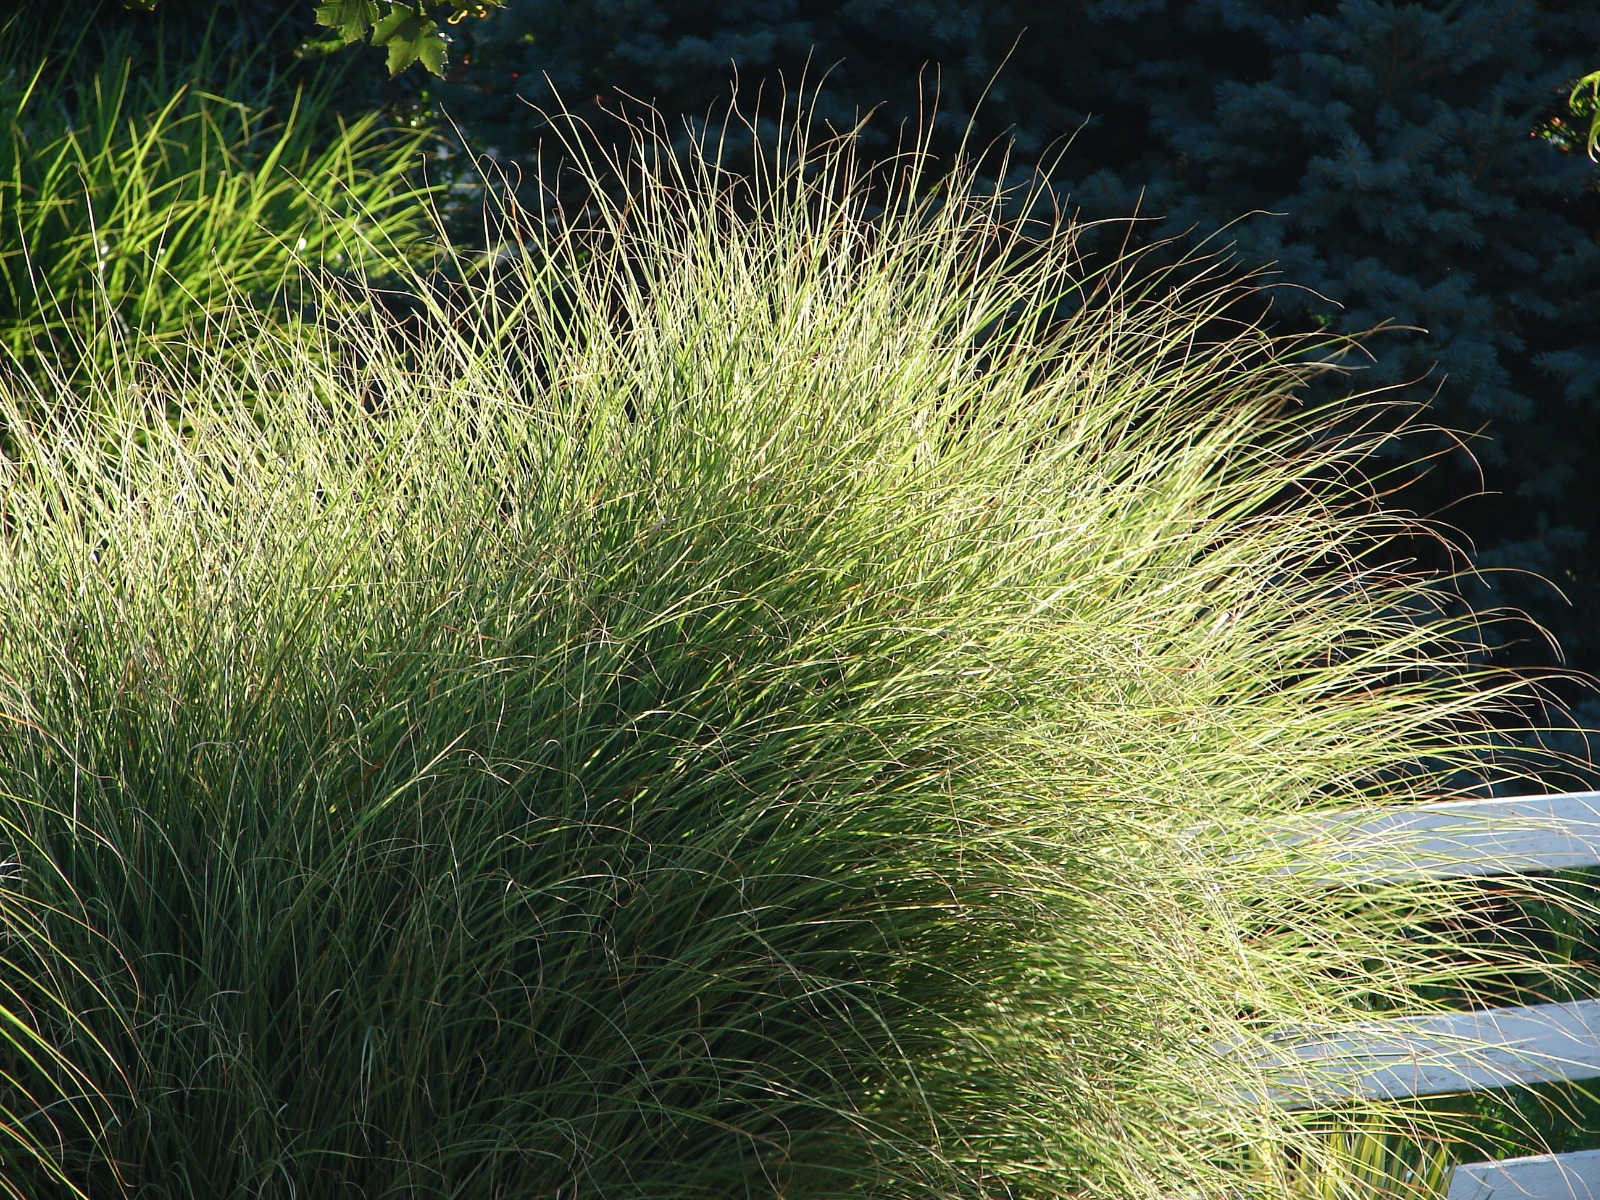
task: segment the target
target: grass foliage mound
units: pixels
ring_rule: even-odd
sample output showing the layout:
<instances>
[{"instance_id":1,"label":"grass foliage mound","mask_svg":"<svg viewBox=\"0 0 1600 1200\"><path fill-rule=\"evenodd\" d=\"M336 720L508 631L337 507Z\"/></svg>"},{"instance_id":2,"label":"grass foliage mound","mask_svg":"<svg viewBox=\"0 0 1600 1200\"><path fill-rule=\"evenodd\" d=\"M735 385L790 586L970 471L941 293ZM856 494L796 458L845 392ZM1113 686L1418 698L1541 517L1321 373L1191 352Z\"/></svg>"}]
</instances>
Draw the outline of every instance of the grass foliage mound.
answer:
<instances>
[{"instance_id":1,"label":"grass foliage mound","mask_svg":"<svg viewBox=\"0 0 1600 1200\"><path fill-rule=\"evenodd\" d=\"M681 162L637 149L625 201L599 208L582 227L533 214L523 255L499 258L408 341L371 302L219 352L122 362L93 380L7 384L8 455L0 468L0 805L5 1184L15 1196L456 1198L1021 1197L1279 1194L1330 1140L1261 1099L1244 1051L1276 1033L1384 1008L1426 1010L1420 991L1482 971L1450 941L1397 943L1396 930L1465 914L1471 896L1443 884L1320 890L1260 852L1258 823L1310 808L1444 796L1491 768L1488 716L1510 708L1523 685L1466 666L1470 639L1392 559L1418 529L1373 504L1361 416L1303 410L1299 349L1225 322L1228 292L1201 285L1164 298L1077 273L1070 225L1008 225L997 200L958 180L919 202L916 158L886 202L856 184L847 144L811 146L791 132L756 181L724 178L711 151Z\"/></svg>"}]
</instances>

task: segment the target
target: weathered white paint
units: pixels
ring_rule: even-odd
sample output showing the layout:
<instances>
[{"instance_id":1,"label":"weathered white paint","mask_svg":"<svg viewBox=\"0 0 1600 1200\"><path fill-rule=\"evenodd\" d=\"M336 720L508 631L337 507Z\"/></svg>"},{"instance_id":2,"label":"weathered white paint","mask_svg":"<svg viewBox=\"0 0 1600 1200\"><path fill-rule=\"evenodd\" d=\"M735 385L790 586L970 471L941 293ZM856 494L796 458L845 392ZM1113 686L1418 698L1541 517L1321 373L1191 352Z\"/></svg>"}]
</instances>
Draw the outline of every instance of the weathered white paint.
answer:
<instances>
[{"instance_id":1,"label":"weathered white paint","mask_svg":"<svg viewBox=\"0 0 1600 1200\"><path fill-rule=\"evenodd\" d=\"M1600 1000L1583 1001L1373 1021L1337 1031L1321 1031L1278 1043L1262 1061L1272 1098L1293 1108L1355 1098L1388 1098L1456 1093L1488 1088L1600 1077Z\"/></svg>"},{"instance_id":2,"label":"weathered white paint","mask_svg":"<svg viewBox=\"0 0 1600 1200\"><path fill-rule=\"evenodd\" d=\"M1310 816L1277 841L1277 848L1289 855L1285 870L1319 872L1331 883L1381 882L1431 877L1441 878L1507 875L1600 864L1600 791L1451 802L1400 809L1368 809ZM1316 850L1303 865L1292 860L1295 847L1315 842Z\"/></svg>"},{"instance_id":3,"label":"weathered white paint","mask_svg":"<svg viewBox=\"0 0 1600 1200\"><path fill-rule=\"evenodd\" d=\"M1447 1200L1600 1200L1600 1149L1557 1155L1545 1155L1457 1166L1452 1175Z\"/></svg>"}]
</instances>

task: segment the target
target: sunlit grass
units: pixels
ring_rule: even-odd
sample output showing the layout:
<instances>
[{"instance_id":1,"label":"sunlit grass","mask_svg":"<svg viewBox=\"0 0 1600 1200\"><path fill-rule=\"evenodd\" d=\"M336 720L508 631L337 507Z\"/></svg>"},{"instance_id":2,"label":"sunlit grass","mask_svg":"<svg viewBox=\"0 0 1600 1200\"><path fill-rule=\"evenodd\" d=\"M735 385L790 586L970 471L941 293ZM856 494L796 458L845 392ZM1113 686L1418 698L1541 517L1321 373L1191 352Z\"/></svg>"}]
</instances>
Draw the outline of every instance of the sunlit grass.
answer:
<instances>
[{"instance_id":1,"label":"sunlit grass","mask_svg":"<svg viewBox=\"0 0 1600 1200\"><path fill-rule=\"evenodd\" d=\"M1466 884L1313 887L1261 848L1263 827L1306 809L1437 798L1527 769L1497 730L1538 696L1524 681L1474 665L1475 627L1401 560L1426 529L1377 505L1368 456L1394 425L1383 409L1312 411L1295 399L1312 357L1228 317L1234 290L1204 275L1176 293L1082 276L1068 223L1019 227L962 175L925 203L911 155L902 187L868 201L843 143L812 146L791 130L755 184L721 177L714 158L633 158L626 203L598 200L584 227L530 218L528 239L402 340L378 304L328 304L326 321L138 359L7 399L17 444L0 477L0 758L8 945L7 1182L17 1196L562 1198L1361 1195L1414 1159L1363 1136L1394 1125L1426 1146L1429 1120L1403 1105L1297 1116L1265 1101L1248 1052L1281 1032L1386 1011L1421 1011L1525 963L1521 952L1467 951L1477 910Z\"/></svg>"}]
</instances>

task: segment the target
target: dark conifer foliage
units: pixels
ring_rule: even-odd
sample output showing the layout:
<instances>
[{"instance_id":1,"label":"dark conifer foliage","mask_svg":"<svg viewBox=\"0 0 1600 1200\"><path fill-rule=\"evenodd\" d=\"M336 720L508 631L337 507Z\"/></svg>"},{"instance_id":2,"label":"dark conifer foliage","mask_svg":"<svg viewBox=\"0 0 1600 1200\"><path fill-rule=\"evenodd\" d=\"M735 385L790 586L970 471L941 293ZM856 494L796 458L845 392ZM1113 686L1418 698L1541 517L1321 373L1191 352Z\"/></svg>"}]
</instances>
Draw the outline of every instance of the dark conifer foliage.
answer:
<instances>
[{"instance_id":1,"label":"dark conifer foliage","mask_svg":"<svg viewBox=\"0 0 1600 1200\"><path fill-rule=\"evenodd\" d=\"M1595 666L1600 645L1589 633L1600 618L1594 558L1600 515L1593 498L1600 398L1600 261L1591 206L1597 175L1594 164L1537 133L1557 107L1587 48L1600 46L1600 13L1548 14L1526 3L1398 4L1351 0L1335 5L1194 0L1181 15L1198 34L1224 30L1252 52L1197 72L1192 61L1151 61L1136 69L1153 96L1148 155L1126 168L1092 174L1073 190L1078 202L1104 213L1138 204L1178 226L1204 229L1256 209L1280 215L1247 220L1229 230L1244 261L1278 263L1283 279L1308 290L1278 297L1285 316L1351 332L1389 322L1414 328L1371 339L1372 366L1357 379L1364 387L1436 380L1433 418L1464 434L1485 433L1471 443L1496 499L1473 502L1449 513L1475 539L1482 564L1524 567L1552 576L1579 604L1571 611L1533 588L1512 586L1511 596L1558 628L1564 642ZM1472 485L1476 477L1445 469L1427 495L1442 504Z\"/></svg>"},{"instance_id":2,"label":"dark conifer foliage","mask_svg":"<svg viewBox=\"0 0 1600 1200\"><path fill-rule=\"evenodd\" d=\"M1525 568L1547 575L1571 595L1570 608L1549 589L1507 577L1496 597L1526 606L1590 669L1600 664L1600 507L1593 485L1600 448L1600 169L1548 122L1600 47L1600 11L1585 5L1478 0L1450 4L1312 0L1068 0L1043 6L948 0L522 0L471 28L454 79L437 90L476 148L529 171L542 124L531 105L576 107L603 127L623 95L654 103L674 126L706 118L737 77L743 107L776 108L779 81L823 80L813 113L840 127L877 108L864 150L886 154L938 92L938 149L949 150L975 115L977 145L1012 138L1011 171L1048 165L1066 204L1094 220L1142 216L1135 238L1176 236L1233 244L1242 267L1275 266L1283 286L1272 299L1275 321L1338 333L1391 326L1366 344L1373 360L1353 381L1365 388L1421 381L1435 420L1468 439L1492 496L1453 505L1441 514L1472 538L1481 564ZM1448 452L1410 502L1440 510L1480 486L1467 454Z\"/></svg>"}]
</instances>

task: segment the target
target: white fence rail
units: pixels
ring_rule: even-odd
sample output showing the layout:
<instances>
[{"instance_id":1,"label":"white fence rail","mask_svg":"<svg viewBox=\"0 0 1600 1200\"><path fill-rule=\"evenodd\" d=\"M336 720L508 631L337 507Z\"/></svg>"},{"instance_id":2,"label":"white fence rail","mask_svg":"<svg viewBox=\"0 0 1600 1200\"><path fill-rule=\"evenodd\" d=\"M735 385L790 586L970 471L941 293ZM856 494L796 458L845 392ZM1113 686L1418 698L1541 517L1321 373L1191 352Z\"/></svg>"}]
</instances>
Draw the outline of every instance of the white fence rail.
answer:
<instances>
[{"instance_id":1,"label":"white fence rail","mask_svg":"<svg viewBox=\"0 0 1600 1200\"><path fill-rule=\"evenodd\" d=\"M1559 1155L1543 1155L1484 1163L1465 1164L1457 1168L1452 1178L1448 1200L1530 1200L1537 1197L1560 1197L1564 1200L1600 1200L1600 1149Z\"/></svg>"},{"instance_id":2,"label":"white fence rail","mask_svg":"<svg viewBox=\"0 0 1600 1200\"><path fill-rule=\"evenodd\" d=\"M1293 1106L1340 1099L1439 1095L1512 1085L1600 1078L1600 999L1423 1017L1391 1018L1283 1043L1265 1063L1274 1099ZM1600 864L1600 791L1446 803L1401 810L1358 810L1318 817L1279 844L1290 860L1285 870L1304 870L1291 861L1294 845L1312 841L1321 843L1314 859L1330 884L1502 876ZM1600 1150L1461 1165L1452 1174L1448 1200L1600 1200Z\"/></svg>"},{"instance_id":3,"label":"white fence rail","mask_svg":"<svg viewBox=\"0 0 1600 1200\"><path fill-rule=\"evenodd\" d=\"M1279 1054L1262 1064L1274 1080L1274 1097L1291 1105L1345 1098L1388 1098L1450 1094L1488 1088L1600 1077L1600 999L1430 1016L1378 1020L1330 1035L1314 1036L1282 1046Z\"/></svg>"},{"instance_id":4,"label":"white fence rail","mask_svg":"<svg viewBox=\"0 0 1600 1200\"><path fill-rule=\"evenodd\" d=\"M1600 791L1542 796L1452 802L1395 810L1355 810L1314 816L1282 839L1281 847L1292 856L1294 845L1313 840L1322 843L1316 870L1331 869L1329 883L1358 883L1421 878L1489 877L1600 864ZM1304 870L1290 863L1285 869Z\"/></svg>"}]
</instances>

